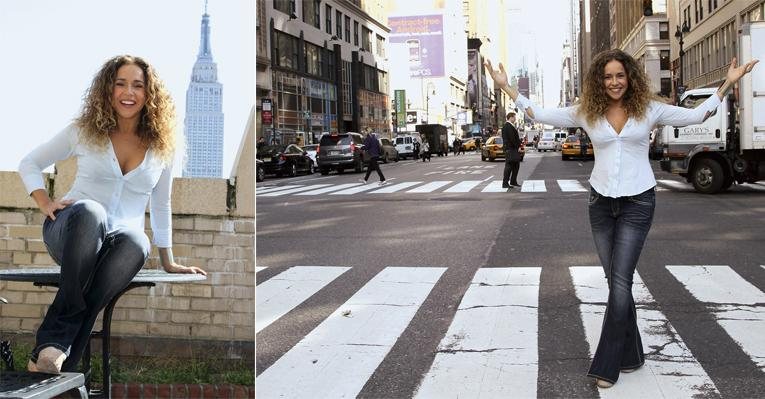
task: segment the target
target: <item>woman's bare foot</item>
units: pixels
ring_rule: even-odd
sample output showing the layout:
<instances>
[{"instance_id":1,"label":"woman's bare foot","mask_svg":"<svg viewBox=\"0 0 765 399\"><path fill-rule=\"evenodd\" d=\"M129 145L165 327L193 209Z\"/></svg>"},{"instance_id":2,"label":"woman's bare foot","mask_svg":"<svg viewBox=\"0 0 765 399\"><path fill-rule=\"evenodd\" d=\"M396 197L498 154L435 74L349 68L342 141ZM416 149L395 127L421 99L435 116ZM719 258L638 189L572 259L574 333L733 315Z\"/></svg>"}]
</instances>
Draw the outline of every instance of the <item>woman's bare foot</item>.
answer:
<instances>
[{"instance_id":1,"label":"woman's bare foot","mask_svg":"<svg viewBox=\"0 0 765 399\"><path fill-rule=\"evenodd\" d=\"M36 364L31 359L28 361L27 370L30 372L38 372L38 370Z\"/></svg>"},{"instance_id":2,"label":"woman's bare foot","mask_svg":"<svg viewBox=\"0 0 765 399\"><path fill-rule=\"evenodd\" d=\"M44 348L38 355L36 366L39 372L54 374L60 374L63 363L67 356L60 350L54 347L50 346Z\"/></svg>"},{"instance_id":3,"label":"woman's bare foot","mask_svg":"<svg viewBox=\"0 0 765 399\"><path fill-rule=\"evenodd\" d=\"M596 385L601 388L609 388L613 386L614 384L608 381L597 378L596 379Z\"/></svg>"}]
</instances>

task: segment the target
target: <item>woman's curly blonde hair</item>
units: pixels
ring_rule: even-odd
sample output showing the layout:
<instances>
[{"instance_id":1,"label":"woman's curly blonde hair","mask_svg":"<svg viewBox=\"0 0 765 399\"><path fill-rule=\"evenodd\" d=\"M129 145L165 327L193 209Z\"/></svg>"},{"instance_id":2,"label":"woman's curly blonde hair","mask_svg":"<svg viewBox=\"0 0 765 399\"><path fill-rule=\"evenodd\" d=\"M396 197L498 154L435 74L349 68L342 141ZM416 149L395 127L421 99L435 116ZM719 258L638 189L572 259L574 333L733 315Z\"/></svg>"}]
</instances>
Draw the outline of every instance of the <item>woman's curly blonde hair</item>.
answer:
<instances>
[{"instance_id":1,"label":"woman's curly blonde hair","mask_svg":"<svg viewBox=\"0 0 765 399\"><path fill-rule=\"evenodd\" d=\"M127 55L118 55L105 62L93 79L91 86L84 95L84 104L82 112L75 120L76 125L81 129L83 142L105 149L109 141L109 135L117 129L117 115L111 104L111 98L118 69L124 65L134 64L142 69L145 81L146 102L141 112L137 133L142 143L155 152L157 156L165 162L172 161L175 148L175 109L174 104L169 93L153 68L143 58Z\"/></svg>"},{"instance_id":2,"label":"woman's curly blonde hair","mask_svg":"<svg viewBox=\"0 0 765 399\"><path fill-rule=\"evenodd\" d=\"M647 77L633 57L618 49L610 49L597 54L594 59L585 77L580 104L577 111L579 115L583 115L588 123L592 124L597 120L605 115L611 100L606 91L606 86L604 82L604 72L606 64L614 60L620 62L623 66L627 76L628 86L623 97L622 102L628 117L633 117L640 120L645 116L648 105L654 96L650 91Z\"/></svg>"}]
</instances>

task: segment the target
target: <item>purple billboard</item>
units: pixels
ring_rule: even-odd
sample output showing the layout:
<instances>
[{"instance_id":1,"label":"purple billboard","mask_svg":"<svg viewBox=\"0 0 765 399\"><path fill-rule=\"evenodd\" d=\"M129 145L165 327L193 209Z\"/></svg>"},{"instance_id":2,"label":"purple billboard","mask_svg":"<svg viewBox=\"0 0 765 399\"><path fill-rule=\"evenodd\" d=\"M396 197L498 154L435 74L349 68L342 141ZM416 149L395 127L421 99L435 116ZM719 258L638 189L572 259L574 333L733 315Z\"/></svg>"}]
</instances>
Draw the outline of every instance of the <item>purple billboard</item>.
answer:
<instances>
[{"instance_id":1,"label":"purple billboard","mask_svg":"<svg viewBox=\"0 0 765 399\"><path fill-rule=\"evenodd\" d=\"M389 17L388 24L391 30L389 36L390 43L404 43L408 46L410 77L439 77L444 76L443 15L423 15L420 16Z\"/></svg>"}]
</instances>

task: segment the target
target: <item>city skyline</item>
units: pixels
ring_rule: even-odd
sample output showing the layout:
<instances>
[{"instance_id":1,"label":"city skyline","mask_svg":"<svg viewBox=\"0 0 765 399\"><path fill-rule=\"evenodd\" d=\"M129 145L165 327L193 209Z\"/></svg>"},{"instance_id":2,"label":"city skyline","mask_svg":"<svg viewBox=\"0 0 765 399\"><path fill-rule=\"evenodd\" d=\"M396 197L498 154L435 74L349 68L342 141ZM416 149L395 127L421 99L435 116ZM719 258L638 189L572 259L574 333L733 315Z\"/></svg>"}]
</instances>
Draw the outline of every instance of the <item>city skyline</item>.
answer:
<instances>
[{"instance_id":1,"label":"city skyline","mask_svg":"<svg viewBox=\"0 0 765 399\"><path fill-rule=\"evenodd\" d=\"M186 103L185 96L199 44L200 15L204 12L204 1L171 0L160 2L137 0L126 7L110 2L88 0L66 3L49 0L14 1L3 3L3 11L0 15L0 43L9 62L0 63L0 74L7 77L6 85L7 95L0 99L0 108L6 117L0 131L6 139L0 150L0 170L16 170L20 159L34 148L48 140L70 123L78 114L82 105L82 97L96 72L106 60L117 54L130 54L144 57L154 66L174 100L176 109L176 132L182 140ZM255 54L241 49L255 47L255 4L245 0L211 1L208 6L214 33L210 44L216 51L219 81L228 88L222 110L226 116L222 177L229 177L255 98ZM174 167L174 175L180 176L183 144L181 140Z\"/></svg>"}]
</instances>

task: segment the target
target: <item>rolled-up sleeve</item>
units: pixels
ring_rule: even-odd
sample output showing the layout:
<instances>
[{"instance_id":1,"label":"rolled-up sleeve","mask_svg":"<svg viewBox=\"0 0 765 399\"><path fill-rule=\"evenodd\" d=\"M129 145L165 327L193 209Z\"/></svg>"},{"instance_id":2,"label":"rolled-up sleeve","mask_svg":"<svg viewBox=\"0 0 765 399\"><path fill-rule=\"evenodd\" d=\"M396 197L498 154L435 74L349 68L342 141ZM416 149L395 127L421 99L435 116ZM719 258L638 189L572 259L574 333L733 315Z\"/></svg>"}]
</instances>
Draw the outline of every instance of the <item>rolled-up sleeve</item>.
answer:
<instances>
[{"instance_id":1,"label":"rolled-up sleeve","mask_svg":"<svg viewBox=\"0 0 765 399\"><path fill-rule=\"evenodd\" d=\"M163 170L159 180L153 189L150 199L150 218L154 245L161 248L167 248L172 247L172 219L171 202L172 180L172 165L170 162Z\"/></svg>"},{"instance_id":2,"label":"rolled-up sleeve","mask_svg":"<svg viewBox=\"0 0 765 399\"><path fill-rule=\"evenodd\" d=\"M77 135L78 130L73 123L57 134L47 142L40 145L33 150L20 161L18 168L19 172L28 194L36 190L46 188L42 176L42 171L49 166L58 161L69 158L74 152L78 138Z\"/></svg>"},{"instance_id":3,"label":"rolled-up sleeve","mask_svg":"<svg viewBox=\"0 0 765 399\"><path fill-rule=\"evenodd\" d=\"M719 96L715 93L702 103L694 108L687 108L675 106L658 102L655 102L655 107L657 114L657 119L656 123L665 125L678 126L684 126L692 124L697 124L702 122L718 108L721 103Z\"/></svg>"},{"instance_id":4,"label":"rolled-up sleeve","mask_svg":"<svg viewBox=\"0 0 765 399\"><path fill-rule=\"evenodd\" d=\"M552 125L558 127L578 127L580 124L576 117L576 107L550 108L542 108L524 96L519 94L515 101L516 105L524 112L526 116L531 118L536 122ZM529 109L533 112L533 116L528 113Z\"/></svg>"}]
</instances>

